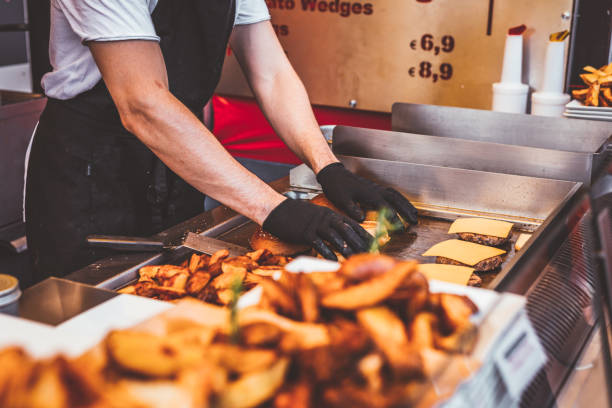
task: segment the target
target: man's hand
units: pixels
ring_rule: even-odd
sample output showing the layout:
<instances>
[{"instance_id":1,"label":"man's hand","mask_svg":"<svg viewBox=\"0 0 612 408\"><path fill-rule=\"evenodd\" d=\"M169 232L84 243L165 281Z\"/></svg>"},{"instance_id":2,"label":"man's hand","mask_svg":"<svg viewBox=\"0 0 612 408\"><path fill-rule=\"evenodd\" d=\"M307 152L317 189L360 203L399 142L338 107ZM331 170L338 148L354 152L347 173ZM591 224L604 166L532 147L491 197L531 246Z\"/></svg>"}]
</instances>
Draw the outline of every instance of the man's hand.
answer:
<instances>
[{"instance_id":1,"label":"man's hand","mask_svg":"<svg viewBox=\"0 0 612 408\"><path fill-rule=\"evenodd\" d=\"M332 260L337 260L336 254L327 246L325 242L329 244L346 258L353 254L367 251L372 238L361 226L354 221L325 207L315 205L306 201L286 199L270 213L262 225L264 229L286 242L310 245L325 258Z\"/></svg>"},{"instance_id":2,"label":"man's hand","mask_svg":"<svg viewBox=\"0 0 612 408\"><path fill-rule=\"evenodd\" d=\"M378 210L385 207L391 210L391 222L401 225L398 215L411 224L417 224L417 211L409 201L395 189L384 187L355 175L349 171L340 163L334 163L327 166L317 174L317 179L321 185L326 196L331 202L354 219L361 222L364 218L364 208Z\"/></svg>"}]
</instances>

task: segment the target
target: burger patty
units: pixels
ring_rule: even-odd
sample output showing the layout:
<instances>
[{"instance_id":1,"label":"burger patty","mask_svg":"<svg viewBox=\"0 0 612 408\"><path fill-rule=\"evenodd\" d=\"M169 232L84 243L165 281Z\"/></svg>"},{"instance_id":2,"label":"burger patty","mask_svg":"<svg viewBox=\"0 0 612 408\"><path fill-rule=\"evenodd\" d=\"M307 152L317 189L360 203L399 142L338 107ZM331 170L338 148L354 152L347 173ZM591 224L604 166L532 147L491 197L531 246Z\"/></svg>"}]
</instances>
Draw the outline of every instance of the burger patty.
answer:
<instances>
[{"instance_id":1,"label":"burger patty","mask_svg":"<svg viewBox=\"0 0 612 408\"><path fill-rule=\"evenodd\" d=\"M503 238L487 235L478 234L472 233L458 233L459 238L462 240L484 245L491 246L500 246L508 242L509 237Z\"/></svg>"},{"instance_id":2,"label":"burger patty","mask_svg":"<svg viewBox=\"0 0 612 408\"><path fill-rule=\"evenodd\" d=\"M501 265L503 261L501 255L499 255L484 260L480 262L473 266L467 265L449 258L442 257L438 256L436 259L436 263L463 266L467 266L473 268L478 272L489 272L497 268Z\"/></svg>"},{"instance_id":3,"label":"burger patty","mask_svg":"<svg viewBox=\"0 0 612 408\"><path fill-rule=\"evenodd\" d=\"M481 287L482 285L482 278L478 275L475 273L473 273L470 277L468 282L468 286L477 287Z\"/></svg>"}]
</instances>

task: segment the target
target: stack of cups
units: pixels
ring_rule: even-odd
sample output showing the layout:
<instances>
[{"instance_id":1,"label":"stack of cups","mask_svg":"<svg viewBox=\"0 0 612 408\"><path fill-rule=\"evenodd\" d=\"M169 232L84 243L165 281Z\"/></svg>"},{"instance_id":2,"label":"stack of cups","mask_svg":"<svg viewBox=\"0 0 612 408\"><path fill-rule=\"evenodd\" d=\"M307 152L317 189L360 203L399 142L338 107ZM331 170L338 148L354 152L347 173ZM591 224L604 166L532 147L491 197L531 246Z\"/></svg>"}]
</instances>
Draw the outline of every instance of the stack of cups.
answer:
<instances>
[{"instance_id":1,"label":"stack of cups","mask_svg":"<svg viewBox=\"0 0 612 408\"><path fill-rule=\"evenodd\" d=\"M498 112L521 113L526 113L527 97L529 89L528 85L522 83L523 47L523 36L509 34L506 39L501 82L493 84L493 110Z\"/></svg>"}]
</instances>

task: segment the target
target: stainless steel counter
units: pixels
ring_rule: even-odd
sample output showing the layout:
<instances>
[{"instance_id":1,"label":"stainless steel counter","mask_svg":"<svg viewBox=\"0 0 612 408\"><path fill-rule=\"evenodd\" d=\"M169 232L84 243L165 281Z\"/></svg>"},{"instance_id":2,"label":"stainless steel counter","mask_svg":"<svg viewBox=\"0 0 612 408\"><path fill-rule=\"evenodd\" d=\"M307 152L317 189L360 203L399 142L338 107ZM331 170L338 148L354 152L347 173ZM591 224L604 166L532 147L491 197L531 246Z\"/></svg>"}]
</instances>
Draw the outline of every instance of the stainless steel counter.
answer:
<instances>
[{"instance_id":1,"label":"stainless steel counter","mask_svg":"<svg viewBox=\"0 0 612 408\"><path fill-rule=\"evenodd\" d=\"M599 151L603 145L610 141L612 131L609 122L603 122L531 115L495 112L483 110L405 103L394 103L392 110L392 129L396 131L450 138L461 139L561 151L591 153Z\"/></svg>"},{"instance_id":2,"label":"stainless steel counter","mask_svg":"<svg viewBox=\"0 0 612 408\"><path fill-rule=\"evenodd\" d=\"M0 308L0 313L6 313L21 318L49 325L56 326L116 296L118 293L81 284L65 279L49 278L27 289L18 301L4 308Z\"/></svg>"}]
</instances>

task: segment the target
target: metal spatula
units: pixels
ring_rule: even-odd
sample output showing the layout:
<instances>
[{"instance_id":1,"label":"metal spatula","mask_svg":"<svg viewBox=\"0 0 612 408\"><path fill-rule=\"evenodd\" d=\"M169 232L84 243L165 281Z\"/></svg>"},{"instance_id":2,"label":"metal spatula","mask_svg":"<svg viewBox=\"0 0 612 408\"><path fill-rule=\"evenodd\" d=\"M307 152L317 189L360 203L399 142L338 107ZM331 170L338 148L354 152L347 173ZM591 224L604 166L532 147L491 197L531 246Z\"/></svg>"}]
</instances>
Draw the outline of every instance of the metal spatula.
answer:
<instances>
[{"instance_id":1,"label":"metal spatula","mask_svg":"<svg viewBox=\"0 0 612 408\"><path fill-rule=\"evenodd\" d=\"M89 245L95 247L102 247L121 251L152 252L156 252L174 249L175 247L157 239L152 238L121 236L91 235L86 238ZM240 256L249 252L249 249L214 238L204 236L189 232L183 242L182 245L199 252L211 255L219 250L228 249L230 256Z\"/></svg>"}]
</instances>

